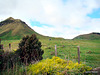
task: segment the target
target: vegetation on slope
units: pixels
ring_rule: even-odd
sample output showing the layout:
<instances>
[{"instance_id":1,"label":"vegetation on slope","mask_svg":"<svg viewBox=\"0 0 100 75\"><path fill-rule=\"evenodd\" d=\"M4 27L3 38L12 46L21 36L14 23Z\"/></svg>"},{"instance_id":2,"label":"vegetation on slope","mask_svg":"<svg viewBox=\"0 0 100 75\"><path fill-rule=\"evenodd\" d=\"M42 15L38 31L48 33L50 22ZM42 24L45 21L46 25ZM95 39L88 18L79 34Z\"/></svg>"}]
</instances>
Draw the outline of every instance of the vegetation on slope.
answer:
<instances>
[{"instance_id":1,"label":"vegetation on slope","mask_svg":"<svg viewBox=\"0 0 100 75\"><path fill-rule=\"evenodd\" d=\"M4 44L4 51L8 51L9 49L8 45L9 45L10 42L11 44L12 48L11 46L12 51L17 50L18 48L18 44L20 41L19 39L25 35L27 35L25 34L31 35L31 31L33 35L33 31L40 39L39 39L42 43L42 48L44 51L43 57L44 59L51 58L54 56L54 50L55 50L54 46L57 45L57 52L58 52L57 56L63 59L65 59L66 56L66 59L71 60L75 62L77 62L77 46L80 46L80 57L81 61L85 63L87 65L93 67L99 67L100 63L100 41L99 36L100 34L96 33L91 33L96 36L94 36L95 37L97 38L93 38L93 36L91 36L92 37L88 36L86 39L88 40L82 39L84 40L80 40L80 37L79 40L67 40L59 38L55 38L45 37L38 34L28 27L26 25L26 28L25 27L24 28L25 24L23 25L19 23L18 24L18 25L22 25L17 28L17 26L13 28L13 27L11 26L16 24L12 22L13 21L5 23L4 21L1 22L5 24L1 24L0 22L0 38L5 39L6 39L6 40L1 40L3 41L0 43ZM26 31L25 30L27 28L29 28ZM89 40L92 38L94 40ZM15 29L16 27L17 29L16 31ZM24 71L26 71L25 69L24 67ZM11 68L11 72L12 74L12 70ZM19 31L21 32L17 32L18 29L18 31ZM30 31L30 32L27 31L31 30ZM11 39L9 40L7 40L7 39ZM32 64L31 68L33 66ZM14 40L17 39L19 40ZM17 73L16 70L15 72ZM16 32L16 36L15 34ZM23 66L22 67L23 69Z\"/></svg>"},{"instance_id":2,"label":"vegetation on slope","mask_svg":"<svg viewBox=\"0 0 100 75\"><path fill-rule=\"evenodd\" d=\"M0 38L4 40L16 40L20 39L24 36L29 35L36 34L38 38L45 38L45 37L37 33L32 29L24 22L18 19L15 19L11 17L1 22L0 23Z\"/></svg>"},{"instance_id":3,"label":"vegetation on slope","mask_svg":"<svg viewBox=\"0 0 100 75\"><path fill-rule=\"evenodd\" d=\"M74 38L75 39L81 39L94 40L100 40L100 33L95 32L88 34L80 35Z\"/></svg>"}]
</instances>

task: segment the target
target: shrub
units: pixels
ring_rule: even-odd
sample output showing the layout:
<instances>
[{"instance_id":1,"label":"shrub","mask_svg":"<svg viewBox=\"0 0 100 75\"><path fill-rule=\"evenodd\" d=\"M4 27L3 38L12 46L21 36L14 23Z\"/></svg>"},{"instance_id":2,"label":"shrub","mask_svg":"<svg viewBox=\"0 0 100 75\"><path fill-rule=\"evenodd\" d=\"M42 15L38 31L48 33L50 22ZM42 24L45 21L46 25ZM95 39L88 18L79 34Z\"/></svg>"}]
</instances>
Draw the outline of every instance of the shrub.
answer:
<instances>
[{"instance_id":1,"label":"shrub","mask_svg":"<svg viewBox=\"0 0 100 75\"><path fill-rule=\"evenodd\" d=\"M0 71L5 70L11 68L13 68L16 63L18 63L19 60L17 59L19 59L18 56L16 56L14 52L8 52L10 51L3 52L5 51L0 49Z\"/></svg>"},{"instance_id":2,"label":"shrub","mask_svg":"<svg viewBox=\"0 0 100 75\"><path fill-rule=\"evenodd\" d=\"M12 52L7 51L3 53L3 66L4 64L3 69L5 70L9 68L9 69L14 67L16 63L19 63L19 57L13 52Z\"/></svg>"},{"instance_id":3,"label":"shrub","mask_svg":"<svg viewBox=\"0 0 100 75\"><path fill-rule=\"evenodd\" d=\"M41 43L37 38L35 34L31 35L30 38L27 34L27 36L22 38L21 42L19 44L19 49L16 51L17 55L18 53L20 57L22 62L26 64L31 62L34 61L32 60L37 61L42 59L42 56L44 52L41 48L42 44L41 46Z\"/></svg>"},{"instance_id":4,"label":"shrub","mask_svg":"<svg viewBox=\"0 0 100 75\"><path fill-rule=\"evenodd\" d=\"M1 48L0 51L0 71L2 71L3 67L3 54L4 52Z\"/></svg>"},{"instance_id":5,"label":"shrub","mask_svg":"<svg viewBox=\"0 0 100 75\"><path fill-rule=\"evenodd\" d=\"M67 61L62 59L58 57L54 57L56 56L52 57L52 59L46 59L39 62L35 64L31 65L28 66L28 72L26 72L30 75L46 75L44 74L49 75L65 75L73 72L75 74L81 73L81 74L85 72L86 71L88 71L92 69L92 68L85 65L86 64L81 64L75 63L71 61Z\"/></svg>"}]
</instances>

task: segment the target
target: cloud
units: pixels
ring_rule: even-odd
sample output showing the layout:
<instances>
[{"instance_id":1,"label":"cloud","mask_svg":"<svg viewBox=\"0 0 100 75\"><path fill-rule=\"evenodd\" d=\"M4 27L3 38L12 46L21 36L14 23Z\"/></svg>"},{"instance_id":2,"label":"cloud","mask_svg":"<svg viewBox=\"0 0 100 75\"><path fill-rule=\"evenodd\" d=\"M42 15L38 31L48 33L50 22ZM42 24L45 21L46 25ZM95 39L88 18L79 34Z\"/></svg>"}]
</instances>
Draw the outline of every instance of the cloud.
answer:
<instances>
[{"instance_id":1,"label":"cloud","mask_svg":"<svg viewBox=\"0 0 100 75\"><path fill-rule=\"evenodd\" d=\"M16 7L16 2L18 1L14 0L9 0L11 1L7 0L2 0L4 1L0 0L0 16L3 15L7 15L12 13L12 12Z\"/></svg>"},{"instance_id":2,"label":"cloud","mask_svg":"<svg viewBox=\"0 0 100 75\"><path fill-rule=\"evenodd\" d=\"M100 18L92 18L86 15L93 13L95 9L99 9L100 7L100 0L28 0L3 0L5 1L0 1L0 16L0 20L9 17L7 16L12 16L12 17L21 19L27 23L29 25L37 32L44 35L49 36L53 36L67 38L72 38L80 34L94 32L92 31L100 32ZM37 22L40 24L38 25L34 25L29 21ZM52 26L49 26L50 25Z\"/></svg>"}]
</instances>

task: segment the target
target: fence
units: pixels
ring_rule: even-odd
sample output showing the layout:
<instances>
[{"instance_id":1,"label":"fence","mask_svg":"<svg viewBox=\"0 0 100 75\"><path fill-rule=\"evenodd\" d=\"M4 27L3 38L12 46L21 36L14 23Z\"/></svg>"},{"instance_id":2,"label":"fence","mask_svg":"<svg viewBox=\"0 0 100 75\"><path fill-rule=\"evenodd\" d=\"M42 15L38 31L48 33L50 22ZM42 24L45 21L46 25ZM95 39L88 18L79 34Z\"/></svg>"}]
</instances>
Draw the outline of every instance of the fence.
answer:
<instances>
[{"instance_id":1,"label":"fence","mask_svg":"<svg viewBox=\"0 0 100 75\"><path fill-rule=\"evenodd\" d=\"M92 51L82 50L82 46L72 45L58 45L50 46L44 45L42 46L47 48L45 48L46 50L44 51L49 51L46 53L49 53L44 55L47 55L43 58L49 58L50 56L50 58L55 55L56 56L61 57L59 58L65 59L72 60L72 61L80 63L80 61L86 64L95 68L95 67L99 67L100 59L99 61L100 55L99 53L93 53ZM10 43L9 42L7 50L11 51L13 45ZM3 45L0 45L2 49L3 49Z\"/></svg>"},{"instance_id":2,"label":"fence","mask_svg":"<svg viewBox=\"0 0 100 75\"><path fill-rule=\"evenodd\" d=\"M99 67L100 65L100 54L98 53L96 53L92 51L88 50L81 46L73 45L65 45L67 46L63 45L58 45L52 46L42 45L44 46L46 50L45 50L47 54L46 56L47 58L50 57L50 58L55 55L56 56L57 56L63 59L72 60L72 61L80 63L81 62L85 64L94 68Z\"/></svg>"},{"instance_id":3,"label":"fence","mask_svg":"<svg viewBox=\"0 0 100 75\"><path fill-rule=\"evenodd\" d=\"M73 62L78 62L78 63L82 62L88 65L94 67L92 68L99 67L100 60L99 62L99 60L100 54L94 54L90 51L85 51L87 50L82 51L81 48L81 46L73 45L56 45L54 46L49 46L46 48L48 52L49 51L48 55L47 53L47 57L51 57L54 56L54 55L59 57L63 59L70 60L75 61ZM18 65L16 65L20 63L16 63L15 66L15 71L17 74ZM11 49L12 45L10 43L8 46L9 51L11 51ZM9 67L10 66L6 67L9 68ZM2 47L3 49L3 44ZM96 56L95 58L93 57ZM3 74L6 75L8 74ZM7 64L9 64L8 62ZM8 70L9 72L9 69Z\"/></svg>"},{"instance_id":4,"label":"fence","mask_svg":"<svg viewBox=\"0 0 100 75\"><path fill-rule=\"evenodd\" d=\"M80 48L81 47L77 46L77 50L78 58L78 62L80 65ZM55 45L55 56L57 56L57 45ZM65 58L66 60L66 55ZM68 59L69 61L69 56Z\"/></svg>"}]
</instances>

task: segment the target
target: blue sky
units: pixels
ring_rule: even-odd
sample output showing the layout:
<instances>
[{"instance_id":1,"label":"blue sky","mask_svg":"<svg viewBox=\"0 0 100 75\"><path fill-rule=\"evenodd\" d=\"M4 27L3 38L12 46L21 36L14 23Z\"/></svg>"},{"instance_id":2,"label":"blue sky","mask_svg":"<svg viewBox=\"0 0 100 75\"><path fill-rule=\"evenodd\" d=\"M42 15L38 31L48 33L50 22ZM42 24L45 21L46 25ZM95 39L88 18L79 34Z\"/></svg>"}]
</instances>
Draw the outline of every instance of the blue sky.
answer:
<instances>
[{"instance_id":1,"label":"blue sky","mask_svg":"<svg viewBox=\"0 0 100 75\"><path fill-rule=\"evenodd\" d=\"M88 16L92 18L100 18L100 8L96 9L94 9L93 12L87 15Z\"/></svg>"},{"instance_id":2,"label":"blue sky","mask_svg":"<svg viewBox=\"0 0 100 75\"><path fill-rule=\"evenodd\" d=\"M30 24L33 28L33 26L41 27L45 26L52 27L54 26L47 24L43 24L42 22L42 24L38 21L34 21L30 20Z\"/></svg>"},{"instance_id":3,"label":"blue sky","mask_svg":"<svg viewBox=\"0 0 100 75\"><path fill-rule=\"evenodd\" d=\"M0 19L1 21L9 17L12 17L16 19L21 19L21 20L26 22L31 28L40 34L47 36L58 37L62 37L67 39L71 39L81 34L85 34L93 32L100 32L100 0L9 0L0 0Z\"/></svg>"},{"instance_id":4,"label":"blue sky","mask_svg":"<svg viewBox=\"0 0 100 75\"><path fill-rule=\"evenodd\" d=\"M95 18L100 18L100 8L96 9L94 9L91 13L87 14L87 16L94 19ZM30 20L30 22L31 26L44 27L42 26L52 27L52 25L46 24L42 24L38 21L34 21ZM82 29L83 28L74 28L78 31ZM65 27L70 28L70 25L65 25ZM67 0L63 0L63 2L67 2ZM62 33L57 33L57 32L55 33L60 34Z\"/></svg>"}]
</instances>

